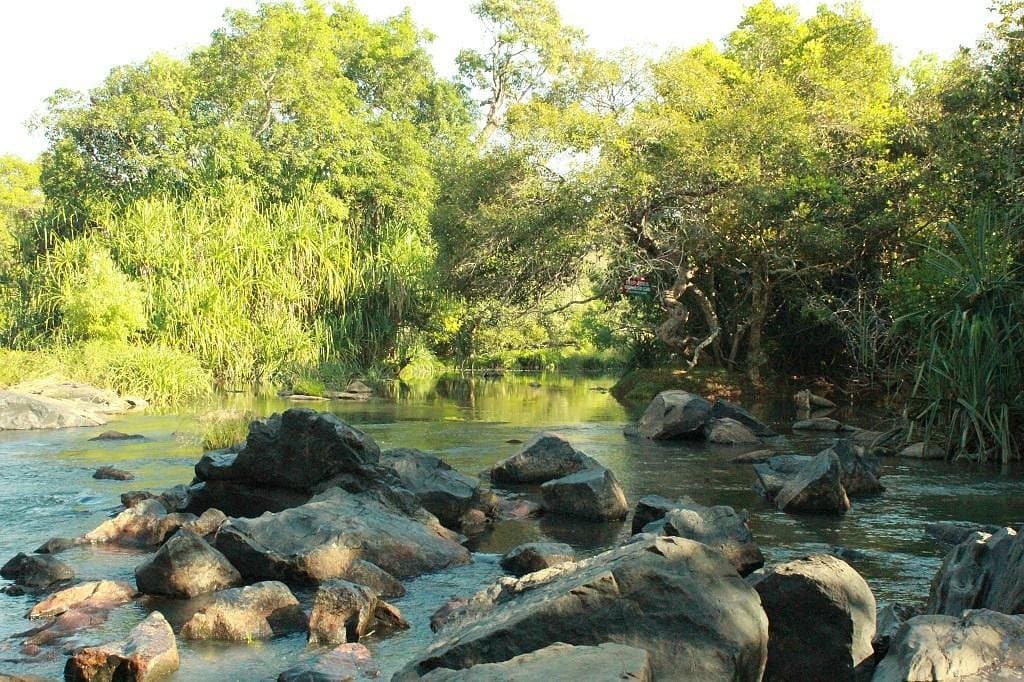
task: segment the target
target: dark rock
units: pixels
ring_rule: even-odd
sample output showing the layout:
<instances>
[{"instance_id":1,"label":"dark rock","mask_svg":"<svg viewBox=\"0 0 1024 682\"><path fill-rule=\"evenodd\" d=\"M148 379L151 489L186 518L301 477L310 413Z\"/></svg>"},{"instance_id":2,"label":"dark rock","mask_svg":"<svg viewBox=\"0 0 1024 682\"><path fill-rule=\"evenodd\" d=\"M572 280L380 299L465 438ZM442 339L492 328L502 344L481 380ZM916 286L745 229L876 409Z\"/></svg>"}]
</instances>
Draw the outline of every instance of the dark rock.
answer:
<instances>
[{"instance_id":1,"label":"dark rock","mask_svg":"<svg viewBox=\"0 0 1024 682\"><path fill-rule=\"evenodd\" d=\"M367 587L341 580L321 584L315 595L309 625L309 642L314 645L335 644L358 641L372 632L380 636L399 629L408 629L408 624L397 610L381 600L376 592Z\"/></svg>"},{"instance_id":2,"label":"dark rock","mask_svg":"<svg viewBox=\"0 0 1024 682\"><path fill-rule=\"evenodd\" d=\"M130 547L153 547L161 545L169 537L179 530L184 525L197 519L193 514L167 513L163 504L156 499L148 499L140 502L82 536L82 541L94 543L106 543Z\"/></svg>"},{"instance_id":3,"label":"dark rock","mask_svg":"<svg viewBox=\"0 0 1024 682\"><path fill-rule=\"evenodd\" d=\"M469 598L456 596L451 598L431 615L430 622L430 627L433 632L437 632L451 621L451 619L467 607L469 603Z\"/></svg>"},{"instance_id":4,"label":"dark rock","mask_svg":"<svg viewBox=\"0 0 1024 682\"><path fill-rule=\"evenodd\" d=\"M676 501L657 495L646 495L638 501L634 511L631 530L633 534L639 533L649 524L663 518L668 512L682 504L692 503L693 501L686 497Z\"/></svg>"},{"instance_id":5,"label":"dark rock","mask_svg":"<svg viewBox=\"0 0 1024 682\"><path fill-rule=\"evenodd\" d=\"M121 494L120 499L121 503L126 509L131 508L143 501L150 499L156 499L157 496L148 491L141 490L139 491L130 491Z\"/></svg>"},{"instance_id":6,"label":"dark rock","mask_svg":"<svg viewBox=\"0 0 1024 682\"><path fill-rule=\"evenodd\" d=\"M940 542L947 545L958 545L967 540L973 533L978 532L989 534L993 534L1001 530L1000 526L967 522L947 521L945 522L934 522L925 524L925 532Z\"/></svg>"},{"instance_id":7,"label":"dark rock","mask_svg":"<svg viewBox=\"0 0 1024 682\"><path fill-rule=\"evenodd\" d=\"M838 456L833 452L826 451L818 455L785 484L776 496L775 503L779 509L788 513L815 513L841 515L850 509L850 503L842 484L842 467Z\"/></svg>"},{"instance_id":8,"label":"dark rock","mask_svg":"<svg viewBox=\"0 0 1024 682\"><path fill-rule=\"evenodd\" d=\"M597 521L624 519L628 514L628 504L624 494L613 473L609 470L602 467L596 467L541 484L541 490L544 501L544 507L547 512L581 519Z\"/></svg>"},{"instance_id":9,"label":"dark rock","mask_svg":"<svg viewBox=\"0 0 1024 682\"><path fill-rule=\"evenodd\" d=\"M596 465L594 460L578 450L559 434L544 432L536 435L520 449L518 453L495 464L490 471L490 479L495 483L538 484L578 472Z\"/></svg>"},{"instance_id":10,"label":"dark rock","mask_svg":"<svg viewBox=\"0 0 1024 682\"><path fill-rule=\"evenodd\" d=\"M859 448L847 441L837 440L826 452L832 451L838 456L842 469L842 484L848 496L868 495L883 492L886 488L878 481L880 469L877 459L862 455Z\"/></svg>"},{"instance_id":11,"label":"dark rock","mask_svg":"<svg viewBox=\"0 0 1024 682\"><path fill-rule=\"evenodd\" d=\"M303 505L313 496L309 493L282 488L269 488L251 485L243 482L209 480L193 484L190 488L190 496L187 511L198 515L211 508L216 508L231 516L254 518L265 512L277 512Z\"/></svg>"},{"instance_id":12,"label":"dark rock","mask_svg":"<svg viewBox=\"0 0 1024 682\"><path fill-rule=\"evenodd\" d=\"M941 568L932 581L926 613L959 616L965 609L987 609L1011 614L1024 613L1024 536L1009 528L1004 528L993 534L976 533L947 553Z\"/></svg>"},{"instance_id":13,"label":"dark rock","mask_svg":"<svg viewBox=\"0 0 1024 682\"><path fill-rule=\"evenodd\" d=\"M64 613L75 610L109 610L133 600L136 594L135 588L126 582L103 580L83 583L69 587L54 593L34 606L26 616L31 619L44 618L54 618Z\"/></svg>"},{"instance_id":14,"label":"dark rock","mask_svg":"<svg viewBox=\"0 0 1024 682\"><path fill-rule=\"evenodd\" d=\"M783 453L778 451L766 449L747 452L737 456L728 461L732 464L757 464L766 462L772 457L784 454L798 454L796 453Z\"/></svg>"},{"instance_id":15,"label":"dark rock","mask_svg":"<svg viewBox=\"0 0 1024 682\"><path fill-rule=\"evenodd\" d=\"M463 516L471 510L480 507L480 482L476 479L457 472L441 459L414 449L398 449L385 452L382 456L381 463L395 472L404 487L413 493L424 508L435 516L447 527L457 529L461 528Z\"/></svg>"},{"instance_id":16,"label":"dark rock","mask_svg":"<svg viewBox=\"0 0 1024 682\"><path fill-rule=\"evenodd\" d=\"M34 551L38 554L56 554L81 544L81 539L55 537L48 540Z\"/></svg>"},{"instance_id":17,"label":"dark rock","mask_svg":"<svg viewBox=\"0 0 1024 682\"><path fill-rule=\"evenodd\" d=\"M93 441L112 441L135 440L143 440L144 436L137 434L129 434L114 430L108 430L88 440Z\"/></svg>"},{"instance_id":18,"label":"dark rock","mask_svg":"<svg viewBox=\"0 0 1024 682\"><path fill-rule=\"evenodd\" d=\"M761 677L767 648L768 623L756 594L719 553L702 544L680 538L639 536L635 541L586 560L533 573L519 579L507 578L477 596L440 633L434 645L395 676L394 680L410 680L439 668L462 669L485 663L499 662L561 642L575 645L626 644L649 652L653 679L758 681Z\"/></svg>"},{"instance_id":19,"label":"dark rock","mask_svg":"<svg viewBox=\"0 0 1024 682\"><path fill-rule=\"evenodd\" d=\"M706 439L712 443L726 445L751 445L759 442L758 436L746 426L738 421L728 418L719 418L711 421L706 428Z\"/></svg>"},{"instance_id":20,"label":"dark rock","mask_svg":"<svg viewBox=\"0 0 1024 682\"><path fill-rule=\"evenodd\" d=\"M726 506L707 507L694 503L681 502L665 514L661 534L668 536L678 536L699 542L721 551L742 577L764 565L764 557L755 540L744 515L737 514L732 507Z\"/></svg>"},{"instance_id":21,"label":"dark rock","mask_svg":"<svg viewBox=\"0 0 1024 682\"><path fill-rule=\"evenodd\" d=\"M577 680L589 682L619 682L626 680L641 682L650 682L652 678L649 653L643 649L611 643L605 643L598 646L573 646L559 643L551 645L537 651L517 656L505 662L480 664L461 670L435 669L421 679L433 682L505 682L511 680Z\"/></svg>"},{"instance_id":22,"label":"dark rock","mask_svg":"<svg viewBox=\"0 0 1024 682\"><path fill-rule=\"evenodd\" d=\"M232 588L214 594L212 602L193 615L181 628L181 637L192 640L247 641L257 639L268 639L277 635L306 630L308 621L300 605L288 588L280 582L268 581L239 588Z\"/></svg>"},{"instance_id":23,"label":"dark rock","mask_svg":"<svg viewBox=\"0 0 1024 682\"><path fill-rule=\"evenodd\" d=\"M758 437L767 438L777 435L770 427L743 408L723 399L718 398L713 404L710 416L712 420L727 418L740 423Z\"/></svg>"},{"instance_id":24,"label":"dark rock","mask_svg":"<svg viewBox=\"0 0 1024 682\"><path fill-rule=\"evenodd\" d=\"M704 427L712 413L712 405L702 397L680 390L671 390L659 393L644 412L636 426L636 432L640 437L657 440L664 440L680 438L693 438L702 436Z\"/></svg>"},{"instance_id":25,"label":"dark rock","mask_svg":"<svg viewBox=\"0 0 1024 682\"><path fill-rule=\"evenodd\" d=\"M821 408L835 408L836 404L826 398L814 394L807 388L796 393L793 398L794 403L799 410L809 411L812 407Z\"/></svg>"},{"instance_id":26,"label":"dark rock","mask_svg":"<svg viewBox=\"0 0 1024 682\"><path fill-rule=\"evenodd\" d=\"M815 555L771 568L753 583L769 621L768 657L764 680L769 681L854 680L857 669L873 656L872 642L875 632L876 605L874 597L866 582L854 569L840 559L826 555Z\"/></svg>"},{"instance_id":27,"label":"dark rock","mask_svg":"<svg viewBox=\"0 0 1024 682\"><path fill-rule=\"evenodd\" d=\"M796 453L775 454L763 462L754 464L753 468L757 479L754 489L771 503L785 485L812 461L813 457Z\"/></svg>"},{"instance_id":28,"label":"dark rock","mask_svg":"<svg viewBox=\"0 0 1024 682\"><path fill-rule=\"evenodd\" d=\"M128 682L144 682L164 677L179 669L179 658L175 638L170 626L160 612L153 612L141 623L131 630L127 639L116 643L80 649L68 660L65 669L65 680L77 682L104 682L113 680Z\"/></svg>"},{"instance_id":29,"label":"dark rock","mask_svg":"<svg viewBox=\"0 0 1024 682\"><path fill-rule=\"evenodd\" d=\"M182 529L172 537L152 556L135 569L135 577L140 593L168 596L174 598L191 598L199 595L222 590L243 584L241 576L222 554L210 546L202 537L191 531Z\"/></svg>"},{"instance_id":30,"label":"dark rock","mask_svg":"<svg viewBox=\"0 0 1024 682\"><path fill-rule=\"evenodd\" d=\"M379 680L380 672L372 657L371 652L363 645L356 643L348 643L340 645L328 653L316 659L313 663L300 665L289 669L278 676L277 682L360 682L366 680Z\"/></svg>"},{"instance_id":31,"label":"dark rock","mask_svg":"<svg viewBox=\"0 0 1024 682\"><path fill-rule=\"evenodd\" d=\"M32 588L47 588L55 584L72 580L75 576L73 569L65 563L50 555L44 554L31 554L19 553L0 568L0 577L10 580L21 586Z\"/></svg>"},{"instance_id":32,"label":"dark rock","mask_svg":"<svg viewBox=\"0 0 1024 682\"><path fill-rule=\"evenodd\" d=\"M879 607L876 614L876 631L872 644L876 660L881 660L889 650L892 639L906 621L920 614L920 608L909 604L898 602L893 602L883 607Z\"/></svg>"},{"instance_id":33,"label":"dark rock","mask_svg":"<svg viewBox=\"0 0 1024 682\"><path fill-rule=\"evenodd\" d=\"M92 478L100 480L114 480L123 481L134 480L135 476L130 472L109 466L104 466L99 468L93 473Z\"/></svg>"},{"instance_id":34,"label":"dark rock","mask_svg":"<svg viewBox=\"0 0 1024 682\"><path fill-rule=\"evenodd\" d=\"M1024 678L1024 615L1008 615L987 610L969 610L960 615L924 615L911 618L894 635L888 653L875 670L872 680L876 682L902 682L906 680L949 681L1017 680Z\"/></svg>"},{"instance_id":35,"label":"dark rock","mask_svg":"<svg viewBox=\"0 0 1024 682\"><path fill-rule=\"evenodd\" d=\"M539 542L520 545L507 552L500 561L500 565L514 575L520 576L561 564L575 561L575 553L571 546L563 543L555 543Z\"/></svg>"},{"instance_id":36,"label":"dark rock","mask_svg":"<svg viewBox=\"0 0 1024 682\"><path fill-rule=\"evenodd\" d=\"M792 426L792 430L800 430L826 432L852 431L853 428L845 425L835 419L824 417L819 417L796 421Z\"/></svg>"}]
</instances>

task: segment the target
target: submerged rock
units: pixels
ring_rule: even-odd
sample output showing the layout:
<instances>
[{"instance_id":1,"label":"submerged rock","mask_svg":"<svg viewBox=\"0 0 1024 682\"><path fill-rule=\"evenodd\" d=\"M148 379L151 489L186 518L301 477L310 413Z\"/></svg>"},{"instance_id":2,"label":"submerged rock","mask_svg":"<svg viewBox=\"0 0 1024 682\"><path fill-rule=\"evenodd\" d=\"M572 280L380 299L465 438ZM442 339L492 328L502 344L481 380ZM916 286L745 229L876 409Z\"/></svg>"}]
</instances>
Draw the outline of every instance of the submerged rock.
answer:
<instances>
[{"instance_id":1,"label":"submerged rock","mask_svg":"<svg viewBox=\"0 0 1024 682\"><path fill-rule=\"evenodd\" d=\"M0 430L25 430L96 426L104 424L108 421L105 416L93 410L84 408L77 403L7 390L0 390Z\"/></svg>"},{"instance_id":2,"label":"submerged rock","mask_svg":"<svg viewBox=\"0 0 1024 682\"><path fill-rule=\"evenodd\" d=\"M520 545L507 552L500 561L501 566L514 575L521 576L558 565L575 561L575 553L572 547L563 543L538 542Z\"/></svg>"},{"instance_id":3,"label":"submerged rock","mask_svg":"<svg viewBox=\"0 0 1024 682\"><path fill-rule=\"evenodd\" d=\"M1005 613L1024 613L1024 536L1009 528L1004 528L993 534L974 533L947 554L939 571L932 582L926 613L959 616L965 609L988 609Z\"/></svg>"},{"instance_id":4,"label":"submerged rock","mask_svg":"<svg viewBox=\"0 0 1024 682\"><path fill-rule=\"evenodd\" d=\"M793 430L817 431L822 432L829 432L852 431L854 429L834 419L826 417L817 417L797 421L792 426Z\"/></svg>"},{"instance_id":5,"label":"submerged rock","mask_svg":"<svg viewBox=\"0 0 1024 682\"><path fill-rule=\"evenodd\" d=\"M130 472L110 466L102 466L93 473L92 478L99 480L114 480L123 481L134 480L135 476Z\"/></svg>"},{"instance_id":6,"label":"submerged rock","mask_svg":"<svg viewBox=\"0 0 1024 682\"><path fill-rule=\"evenodd\" d=\"M134 587L125 582L104 580L83 583L55 592L46 599L32 607L27 616L32 619L45 618L54 618L73 610L108 610L134 600L136 592Z\"/></svg>"},{"instance_id":7,"label":"submerged rock","mask_svg":"<svg viewBox=\"0 0 1024 682\"><path fill-rule=\"evenodd\" d=\"M183 528L172 537L152 556L135 569L135 577L140 593L160 595L176 598L190 598L203 594L218 591L243 584L239 573L222 554L213 548L200 536Z\"/></svg>"},{"instance_id":8,"label":"submerged rock","mask_svg":"<svg viewBox=\"0 0 1024 682\"><path fill-rule=\"evenodd\" d=\"M67 564L48 554L32 554L18 553L0 568L0 577L13 581L18 585L31 588L47 588L55 584L72 580L75 576L74 570Z\"/></svg>"},{"instance_id":9,"label":"submerged rock","mask_svg":"<svg viewBox=\"0 0 1024 682\"><path fill-rule=\"evenodd\" d=\"M126 640L96 647L88 647L78 650L68 661L65 668L65 680L77 682L105 682L114 680L128 682L143 682L163 678L179 668L179 657L175 638L170 626L160 612L153 612L141 623L132 629Z\"/></svg>"},{"instance_id":10,"label":"submerged rock","mask_svg":"<svg viewBox=\"0 0 1024 682\"><path fill-rule=\"evenodd\" d=\"M755 540L744 515L737 514L731 506L718 506L708 507L694 503L680 503L665 514L661 534L668 536L677 536L700 542L720 551L741 575L745 576L764 565L764 557Z\"/></svg>"},{"instance_id":11,"label":"submerged rock","mask_svg":"<svg viewBox=\"0 0 1024 682\"><path fill-rule=\"evenodd\" d=\"M649 653L643 649L612 643L605 643L598 646L578 646L556 643L534 652L520 655L500 663L485 663L461 670L435 669L421 678L433 682L505 682L511 680L576 680L590 682L619 682L626 680L641 682L650 682L652 678Z\"/></svg>"},{"instance_id":12,"label":"submerged rock","mask_svg":"<svg viewBox=\"0 0 1024 682\"><path fill-rule=\"evenodd\" d=\"M1001 530L1000 526L968 522L947 521L927 523L925 527L925 532L940 542L947 545L958 545L968 539L973 533L978 532L989 534L993 534Z\"/></svg>"},{"instance_id":13,"label":"submerged rock","mask_svg":"<svg viewBox=\"0 0 1024 682\"><path fill-rule=\"evenodd\" d=\"M137 434L130 434L114 430L109 430L103 432L96 436L88 440L93 441L112 441L135 440L143 440L144 436Z\"/></svg>"},{"instance_id":14,"label":"submerged rock","mask_svg":"<svg viewBox=\"0 0 1024 682\"><path fill-rule=\"evenodd\" d=\"M212 602L193 615L181 628L181 637L192 640L248 641L256 639L268 639L276 635L305 630L307 626L307 618L299 603L289 589L281 582L267 581L240 588L233 588L215 593Z\"/></svg>"},{"instance_id":15,"label":"submerged rock","mask_svg":"<svg viewBox=\"0 0 1024 682\"><path fill-rule=\"evenodd\" d=\"M495 483L538 484L563 477L595 466L596 462L573 446L564 438L558 434L543 431L529 440L516 454L493 465L490 471L491 481Z\"/></svg>"},{"instance_id":16,"label":"submerged rock","mask_svg":"<svg viewBox=\"0 0 1024 682\"><path fill-rule=\"evenodd\" d=\"M750 445L760 442L758 436L745 425L731 418L718 418L708 423L706 431L706 437L709 442L717 444L730 445Z\"/></svg>"},{"instance_id":17,"label":"submerged rock","mask_svg":"<svg viewBox=\"0 0 1024 682\"><path fill-rule=\"evenodd\" d=\"M612 472L604 467L597 466L571 475L544 483L541 487L545 510L550 513L593 521L616 520L624 519L628 514L628 504L623 491Z\"/></svg>"},{"instance_id":18,"label":"submerged rock","mask_svg":"<svg viewBox=\"0 0 1024 682\"><path fill-rule=\"evenodd\" d=\"M309 643L315 645L357 642L371 632L381 636L400 629L407 629L409 625L397 609L383 601L375 591L367 587L346 581L336 580L321 585L315 596L309 624Z\"/></svg>"},{"instance_id":19,"label":"submerged rock","mask_svg":"<svg viewBox=\"0 0 1024 682\"><path fill-rule=\"evenodd\" d=\"M775 497L775 503L779 509L788 513L815 513L841 515L846 513L851 506L842 482L842 468L839 458L834 452L826 451L816 456L785 484Z\"/></svg>"},{"instance_id":20,"label":"submerged rock","mask_svg":"<svg viewBox=\"0 0 1024 682\"><path fill-rule=\"evenodd\" d=\"M314 662L293 667L280 674L276 682L360 682L364 680L380 680L380 672L369 651L364 645L356 643L349 643L340 645L328 653L318 658Z\"/></svg>"},{"instance_id":21,"label":"submerged rock","mask_svg":"<svg viewBox=\"0 0 1024 682\"><path fill-rule=\"evenodd\" d=\"M771 568L754 581L754 589L758 592L769 623L768 657L764 680L854 680L857 669L870 661L873 654L872 640L875 634L876 620L876 606L874 596L864 579L850 566L838 558L827 555L815 555Z\"/></svg>"},{"instance_id":22,"label":"submerged rock","mask_svg":"<svg viewBox=\"0 0 1024 682\"><path fill-rule=\"evenodd\" d=\"M485 663L498 663L560 642L576 645L598 645L609 642L645 649L649 654L653 679L670 679L760 681L767 649L768 624L757 595L717 550L683 538L639 536L637 540L589 559L533 573L517 580L508 578L473 598L441 631L435 644L417 658L393 679L409 681L438 668L462 669Z\"/></svg>"},{"instance_id":23,"label":"submerged rock","mask_svg":"<svg viewBox=\"0 0 1024 682\"><path fill-rule=\"evenodd\" d=\"M644 412L636 426L636 432L640 437L657 440L700 437L706 424L712 413L712 405L702 397L680 390L670 390L659 393Z\"/></svg>"}]
</instances>

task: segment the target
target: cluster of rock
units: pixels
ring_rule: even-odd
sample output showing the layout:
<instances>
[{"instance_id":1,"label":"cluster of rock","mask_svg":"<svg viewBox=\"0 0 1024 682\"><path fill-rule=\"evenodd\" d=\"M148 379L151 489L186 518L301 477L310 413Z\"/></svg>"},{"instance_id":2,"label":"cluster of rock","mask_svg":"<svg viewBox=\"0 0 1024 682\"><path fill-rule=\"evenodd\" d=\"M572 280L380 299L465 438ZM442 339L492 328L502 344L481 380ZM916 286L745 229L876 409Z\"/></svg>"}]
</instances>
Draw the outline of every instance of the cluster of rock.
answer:
<instances>
[{"instance_id":1,"label":"cluster of rock","mask_svg":"<svg viewBox=\"0 0 1024 682\"><path fill-rule=\"evenodd\" d=\"M7 390L0 390L0 430L20 430L99 426L105 424L111 416L145 408L146 400L133 397L120 397L112 392L83 384L49 379L22 384Z\"/></svg>"},{"instance_id":2,"label":"cluster of rock","mask_svg":"<svg viewBox=\"0 0 1024 682\"><path fill-rule=\"evenodd\" d=\"M313 395L296 392L284 392L280 394L281 397L296 401L304 402L326 400L366 401L373 397L374 393L372 388L360 380L351 380L343 390L327 390L321 395Z\"/></svg>"},{"instance_id":3,"label":"cluster of rock","mask_svg":"<svg viewBox=\"0 0 1024 682\"><path fill-rule=\"evenodd\" d=\"M657 440L689 439L727 445L751 445L776 435L771 428L744 409L723 399L717 399L713 403L700 396L681 390L662 391L653 400L635 425L628 426L625 431L626 436Z\"/></svg>"}]
</instances>

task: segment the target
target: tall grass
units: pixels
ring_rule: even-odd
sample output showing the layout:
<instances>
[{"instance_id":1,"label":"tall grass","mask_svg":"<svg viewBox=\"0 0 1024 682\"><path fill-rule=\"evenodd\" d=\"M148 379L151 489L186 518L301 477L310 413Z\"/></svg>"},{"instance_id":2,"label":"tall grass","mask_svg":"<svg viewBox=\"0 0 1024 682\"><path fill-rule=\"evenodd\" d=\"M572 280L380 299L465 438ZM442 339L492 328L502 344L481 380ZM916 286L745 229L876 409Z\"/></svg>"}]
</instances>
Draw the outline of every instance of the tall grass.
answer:
<instances>
[{"instance_id":1,"label":"tall grass","mask_svg":"<svg viewBox=\"0 0 1024 682\"><path fill-rule=\"evenodd\" d=\"M207 451L227 448L246 442L250 424L256 419L255 413L250 411L236 410L216 410L200 416L199 422L202 429L201 442L203 449Z\"/></svg>"}]
</instances>

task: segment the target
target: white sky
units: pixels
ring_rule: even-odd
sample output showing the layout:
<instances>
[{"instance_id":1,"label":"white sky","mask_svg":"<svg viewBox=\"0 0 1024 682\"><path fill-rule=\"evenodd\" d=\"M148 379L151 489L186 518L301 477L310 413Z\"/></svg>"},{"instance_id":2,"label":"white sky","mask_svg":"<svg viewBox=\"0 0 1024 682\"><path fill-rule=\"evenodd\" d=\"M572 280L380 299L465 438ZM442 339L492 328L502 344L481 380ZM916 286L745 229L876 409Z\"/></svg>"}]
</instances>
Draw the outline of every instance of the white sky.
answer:
<instances>
[{"instance_id":1,"label":"white sky","mask_svg":"<svg viewBox=\"0 0 1024 682\"><path fill-rule=\"evenodd\" d=\"M219 25L225 7L254 8L258 0L0 0L0 153L14 153L31 159L46 146L42 135L28 132L25 123L43 109L43 100L59 87L86 90L100 82L113 65L140 61L157 50L181 56L206 41L211 31ZM735 26L749 0L557 0L565 20L587 31L592 46L606 51L629 47L653 50L692 45L709 39L717 41ZM989 19L988 0L861 0L864 7L873 18L883 40L894 45L904 62L924 51L949 56L961 45L971 45L981 36ZM376 18L392 15L409 5L418 24L427 27L438 36L431 49L440 72L451 75L454 56L461 47L472 47L479 28L469 9L472 0L356 0L356 5ZM790 0L806 14L812 13L821 0Z\"/></svg>"}]
</instances>

